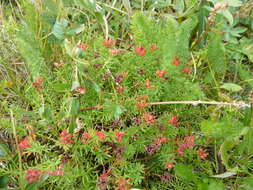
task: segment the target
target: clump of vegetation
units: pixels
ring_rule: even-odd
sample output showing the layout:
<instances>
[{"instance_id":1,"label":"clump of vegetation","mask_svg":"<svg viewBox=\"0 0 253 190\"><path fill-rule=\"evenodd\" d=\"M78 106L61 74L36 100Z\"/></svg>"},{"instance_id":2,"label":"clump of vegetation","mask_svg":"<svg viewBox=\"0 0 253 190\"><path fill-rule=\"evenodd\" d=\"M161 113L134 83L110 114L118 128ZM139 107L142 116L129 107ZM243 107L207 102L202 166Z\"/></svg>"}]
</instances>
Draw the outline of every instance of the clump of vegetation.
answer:
<instances>
[{"instance_id":1,"label":"clump of vegetation","mask_svg":"<svg viewBox=\"0 0 253 190\"><path fill-rule=\"evenodd\" d=\"M253 187L252 160L253 115L252 104L253 100L252 89L253 85L251 72L253 59L252 25L253 19L249 7L253 7L251 1L243 0L219 1L215 0L197 1L150 0L142 1L103 1L59 0L15 1L1 3L0 50L0 119L0 189L97 189L101 190L154 189L235 189L248 190Z\"/></svg>"}]
</instances>

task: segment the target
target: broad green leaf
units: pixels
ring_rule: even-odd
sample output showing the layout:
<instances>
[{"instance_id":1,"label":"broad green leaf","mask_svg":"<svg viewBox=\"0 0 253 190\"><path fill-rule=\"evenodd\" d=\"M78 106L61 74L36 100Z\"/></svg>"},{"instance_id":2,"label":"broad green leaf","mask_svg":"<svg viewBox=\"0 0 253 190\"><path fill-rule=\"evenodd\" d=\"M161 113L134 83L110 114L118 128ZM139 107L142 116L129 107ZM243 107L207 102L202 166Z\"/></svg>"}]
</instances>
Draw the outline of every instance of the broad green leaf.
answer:
<instances>
[{"instance_id":1,"label":"broad green leaf","mask_svg":"<svg viewBox=\"0 0 253 190\"><path fill-rule=\"evenodd\" d=\"M242 131L243 127L239 122L233 121L232 120L216 121L206 120L201 123L201 130L206 136L219 139L220 138L236 137Z\"/></svg>"},{"instance_id":2,"label":"broad green leaf","mask_svg":"<svg viewBox=\"0 0 253 190\"><path fill-rule=\"evenodd\" d=\"M65 36L65 30L68 24L68 21L65 19L60 19L62 20L57 20L54 25L52 31L52 32L56 38L60 40L64 40Z\"/></svg>"},{"instance_id":3,"label":"broad green leaf","mask_svg":"<svg viewBox=\"0 0 253 190\"><path fill-rule=\"evenodd\" d=\"M177 176L182 179L186 181L196 181L196 176L192 169L192 167L188 165L180 164L176 164L175 168L175 172L176 176Z\"/></svg>"},{"instance_id":4,"label":"broad green leaf","mask_svg":"<svg viewBox=\"0 0 253 190\"><path fill-rule=\"evenodd\" d=\"M209 185L207 190L225 190L225 185L220 182L211 182Z\"/></svg>"},{"instance_id":5,"label":"broad green leaf","mask_svg":"<svg viewBox=\"0 0 253 190\"><path fill-rule=\"evenodd\" d=\"M0 188L5 188L7 185L9 181L9 175L3 175L1 176L0 177Z\"/></svg>"},{"instance_id":6,"label":"broad green leaf","mask_svg":"<svg viewBox=\"0 0 253 190\"><path fill-rule=\"evenodd\" d=\"M234 7L240 7L242 5L242 1L240 0L225 0L224 3L227 3L229 6Z\"/></svg>"},{"instance_id":7,"label":"broad green leaf","mask_svg":"<svg viewBox=\"0 0 253 190\"><path fill-rule=\"evenodd\" d=\"M220 88L225 89L232 92L237 92L243 89L242 87L236 84L232 83L224 83L224 84L220 86Z\"/></svg>"},{"instance_id":8,"label":"broad green leaf","mask_svg":"<svg viewBox=\"0 0 253 190\"><path fill-rule=\"evenodd\" d=\"M68 28L65 33L67 35L71 36L75 34L78 34L84 31L85 27L85 25L83 24L76 26L72 28Z\"/></svg>"}]
</instances>

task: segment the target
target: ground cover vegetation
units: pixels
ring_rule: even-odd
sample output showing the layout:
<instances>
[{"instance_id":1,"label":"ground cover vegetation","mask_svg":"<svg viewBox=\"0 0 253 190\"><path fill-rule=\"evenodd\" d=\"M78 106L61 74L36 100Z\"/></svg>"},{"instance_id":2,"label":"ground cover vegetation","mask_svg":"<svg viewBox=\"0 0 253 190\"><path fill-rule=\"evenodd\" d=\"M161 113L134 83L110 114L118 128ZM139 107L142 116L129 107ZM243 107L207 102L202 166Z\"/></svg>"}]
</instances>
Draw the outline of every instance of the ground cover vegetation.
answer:
<instances>
[{"instance_id":1,"label":"ground cover vegetation","mask_svg":"<svg viewBox=\"0 0 253 190\"><path fill-rule=\"evenodd\" d=\"M18 189L22 190L43 189L96 189L100 190L113 189L121 190L136 189L156 190L177 189L219 190L228 189L249 190L253 188L253 149L252 142L253 134L252 111L253 92L252 68L253 56L253 1L248 0L94 0L1 0L0 16L0 189Z\"/></svg>"}]
</instances>

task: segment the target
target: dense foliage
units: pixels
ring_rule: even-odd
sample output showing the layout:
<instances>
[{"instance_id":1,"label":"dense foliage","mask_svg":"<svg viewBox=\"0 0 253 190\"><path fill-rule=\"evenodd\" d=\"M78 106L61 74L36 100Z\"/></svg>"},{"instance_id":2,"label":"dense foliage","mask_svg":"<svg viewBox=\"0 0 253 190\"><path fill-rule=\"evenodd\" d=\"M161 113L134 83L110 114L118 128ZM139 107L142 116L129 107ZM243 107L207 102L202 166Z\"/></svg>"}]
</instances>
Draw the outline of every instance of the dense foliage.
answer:
<instances>
[{"instance_id":1,"label":"dense foliage","mask_svg":"<svg viewBox=\"0 0 253 190\"><path fill-rule=\"evenodd\" d=\"M187 189L212 190L235 189L248 190L253 188L253 149L252 145L253 131L252 86L253 38L253 2L249 0L145 0L137 1L97 0L9 0L1 4L0 13L0 101L0 189L18 189L22 190L43 189L96 189L100 190L113 189L121 190L134 189Z\"/></svg>"}]
</instances>

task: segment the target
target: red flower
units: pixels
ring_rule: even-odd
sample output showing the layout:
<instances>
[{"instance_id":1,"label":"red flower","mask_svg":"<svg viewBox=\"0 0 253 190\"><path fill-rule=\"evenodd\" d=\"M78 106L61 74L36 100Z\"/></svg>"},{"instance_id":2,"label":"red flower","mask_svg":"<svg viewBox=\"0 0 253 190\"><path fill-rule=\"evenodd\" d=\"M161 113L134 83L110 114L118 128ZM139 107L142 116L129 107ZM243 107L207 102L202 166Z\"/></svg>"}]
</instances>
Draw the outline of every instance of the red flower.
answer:
<instances>
[{"instance_id":1,"label":"red flower","mask_svg":"<svg viewBox=\"0 0 253 190\"><path fill-rule=\"evenodd\" d=\"M121 54L121 50L117 49L113 49L111 48L110 47L109 52L114 55L118 55Z\"/></svg>"},{"instance_id":2,"label":"red flower","mask_svg":"<svg viewBox=\"0 0 253 190\"><path fill-rule=\"evenodd\" d=\"M79 86L80 87L75 88L75 91L81 94L85 94L86 93L86 89Z\"/></svg>"},{"instance_id":3,"label":"red flower","mask_svg":"<svg viewBox=\"0 0 253 190\"><path fill-rule=\"evenodd\" d=\"M172 62L173 65L177 67L180 66L180 59L177 57L175 57Z\"/></svg>"},{"instance_id":4,"label":"red flower","mask_svg":"<svg viewBox=\"0 0 253 190\"><path fill-rule=\"evenodd\" d=\"M172 169L174 166L175 165L171 162L166 162L165 165L168 169Z\"/></svg>"},{"instance_id":5,"label":"red flower","mask_svg":"<svg viewBox=\"0 0 253 190\"><path fill-rule=\"evenodd\" d=\"M109 38L105 40L104 39L103 46L108 47L108 48L113 46L114 45L116 41L112 39Z\"/></svg>"},{"instance_id":6,"label":"red flower","mask_svg":"<svg viewBox=\"0 0 253 190\"><path fill-rule=\"evenodd\" d=\"M153 46L150 46L151 51L154 51L159 48L155 45L151 45Z\"/></svg>"},{"instance_id":7,"label":"red flower","mask_svg":"<svg viewBox=\"0 0 253 190\"><path fill-rule=\"evenodd\" d=\"M186 146L186 148L192 148L196 145L194 143L195 139L195 135L188 135L190 136L186 136L184 139L184 142Z\"/></svg>"},{"instance_id":8,"label":"red flower","mask_svg":"<svg viewBox=\"0 0 253 190\"><path fill-rule=\"evenodd\" d=\"M30 138L28 137L26 137L22 139L18 145L19 149L21 150L26 149L31 147L30 142L29 143Z\"/></svg>"},{"instance_id":9,"label":"red flower","mask_svg":"<svg viewBox=\"0 0 253 190\"><path fill-rule=\"evenodd\" d=\"M62 170L57 169L57 170L52 171L48 172L48 175L51 176L53 175L58 176L64 176L64 171Z\"/></svg>"},{"instance_id":10,"label":"red flower","mask_svg":"<svg viewBox=\"0 0 253 190\"><path fill-rule=\"evenodd\" d=\"M163 70L158 70L157 69L156 74L159 78L164 78L164 75L168 73L167 72Z\"/></svg>"},{"instance_id":11,"label":"red flower","mask_svg":"<svg viewBox=\"0 0 253 190\"><path fill-rule=\"evenodd\" d=\"M149 79L148 78L145 82L146 89L147 88L151 88L152 87L151 83Z\"/></svg>"},{"instance_id":12,"label":"red flower","mask_svg":"<svg viewBox=\"0 0 253 190\"><path fill-rule=\"evenodd\" d=\"M122 142L122 136L126 135L125 134L124 132L116 132L115 137L116 138L118 142Z\"/></svg>"},{"instance_id":13,"label":"red flower","mask_svg":"<svg viewBox=\"0 0 253 190\"><path fill-rule=\"evenodd\" d=\"M164 137L157 137L159 138L155 139L155 143L158 144L162 144L168 142L168 138Z\"/></svg>"},{"instance_id":14,"label":"red flower","mask_svg":"<svg viewBox=\"0 0 253 190\"><path fill-rule=\"evenodd\" d=\"M179 126L178 117L176 116L171 116L168 121L169 123L170 124L176 127Z\"/></svg>"},{"instance_id":15,"label":"red flower","mask_svg":"<svg viewBox=\"0 0 253 190\"><path fill-rule=\"evenodd\" d=\"M124 88L119 85L117 85L116 88L116 90L118 94L122 94L124 90Z\"/></svg>"},{"instance_id":16,"label":"red flower","mask_svg":"<svg viewBox=\"0 0 253 190\"><path fill-rule=\"evenodd\" d=\"M147 125L155 123L155 117L151 114L147 112L145 113L144 114L141 119L141 120L145 121Z\"/></svg>"},{"instance_id":17,"label":"red flower","mask_svg":"<svg viewBox=\"0 0 253 190\"><path fill-rule=\"evenodd\" d=\"M138 100L137 104L136 104L138 109L142 109L147 106L148 106L148 103L146 102L148 98L148 96L143 96L145 97L137 97L137 102Z\"/></svg>"},{"instance_id":18,"label":"red flower","mask_svg":"<svg viewBox=\"0 0 253 190\"><path fill-rule=\"evenodd\" d=\"M192 70L188 67L185 67L181 72L181 73L186 74L190 73L191 71Z\"/></svg>"},{"instance_id":19,"label":"red flower","mask_svg":"<svg viewBox=\"0 0 253 190\"><path fill-rule=\"evenodd\" d=\"M26 173L26 177L25 178L28 182L28 183L32 184L31 183L39 181L42 173L41 172L41 171L34 169L28 169Z\"/></svg>"},{"instance_id":20,"label":"red flower","mask_svg":"<svg viewBox=\"0 0 253 190\"><path fill-rule=\"evenodd\" d=\"M100 140L104 140L106 137L106 136L103 132L99 131L98 132L97 130L96 135Z\"/></svg>"},{"instance_id":21,"label":"red flower","mask_svg":"<svg viewBox=\"0 0 253 190\"><path fill-rule=\"evenodd\" d=\"M198 153L198 155L201 159L205 159L207 156L208 155L204 149L200 148L197 153Z\"/></svg>"},{"instance_id":22,"label":"red flower","mask_svg":"<svg viewBox=\"0 0 253 190\"><path fill-rule=\"evenodd\" d=\"M79 44L77 47L82 50L85 51L86 51L86 50L88 46L88 44Z\"/></svg>"},{"instance_id":23,"label":"red flower","mask_svg":"<svg viewBox=\"0 0 253 190\"><path fill-rule=\"evenodd\" d=\"M42 87L42 83L44 79L42 78L44 77L37 77L36 79L32 84L36 89L37 90L39 91Z\"/></svg>"},{"instance_id":24,"label":"red flower","mask_svg":"<svg viewBox=\"0 0 253 190\"><path fill-rule=\"evenodd\" d=\"M65 145L70 144L74 142L72 139L73 135L68 133L66 129L65 129L61 132L60 137L60 142L64 144Z\"/></svg>"},{"instance_id":25,"label":"red flower","mask_svg":"<svg viewBox=\"0 0 253 190\"><path fill-rule=\"evenodd\" d=\"M146 49L142 46L137 46L135 49L135 53L142 56L145 56L146 52Z\"/></svg>"},{"instance_id":26,"label":"red flower","mask_svg":"<svg viewBox=\"0 0 253 190\"><path fill-rule=\"evenodd\" d=\"M84 132L82 136L82 142L85 143L89 141L90 139L91 141L91 137L89 133L85 132Z\"/></svg>"}]
</instances>

